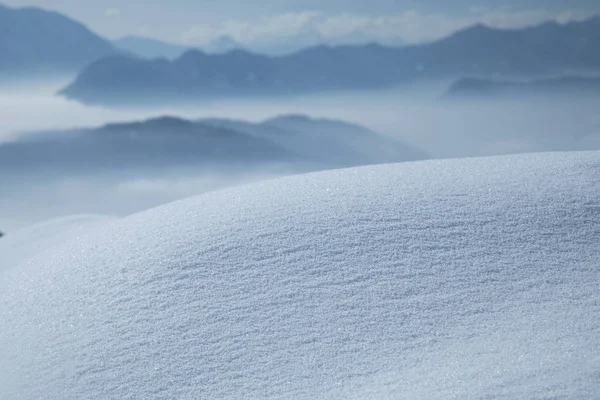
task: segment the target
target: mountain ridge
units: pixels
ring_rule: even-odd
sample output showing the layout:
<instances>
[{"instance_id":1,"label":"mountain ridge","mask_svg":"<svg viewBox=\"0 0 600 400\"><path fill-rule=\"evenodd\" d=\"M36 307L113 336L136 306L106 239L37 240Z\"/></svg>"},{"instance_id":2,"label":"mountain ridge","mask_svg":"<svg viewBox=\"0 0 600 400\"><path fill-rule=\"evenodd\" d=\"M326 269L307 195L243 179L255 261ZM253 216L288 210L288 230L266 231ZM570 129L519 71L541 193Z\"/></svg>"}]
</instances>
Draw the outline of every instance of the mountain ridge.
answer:
<instances>
[{"instance_id":1,"label":"mountain ridge","mask_svg":"<svg viewBox=\"0 0 600 400\"><path fill-rule=\"evenodd\" d=\"M35 7L15 8L0 5L0 25L3 29L0 38L0 70L5 78L54 75L58 74L75 73L89 63L108 55L117 54L117 50L106 40L97 35L84 25L60 13Z\"/></svg>"},{"instance_id":2,"label":"mountain ridge","mask_svg":"<svg viewBox=\"0 0 600 400\"><path fill-rule=\"evenodd\" d=\"M151 38L134 35L128 35L112 41L113 45L121 49L143 58L153 59L158 58L163 58L172 59L177 58L182 54L191 49L190 47L174 44Z\"/></svg>"},{"instance_id":3,"label":"mountain ridge","mask_svg":"<svg viewBox=\"0 0 600 400\"><path fill-rule=\"evenodd\" d=\"M150 100L155 102L194 101L219 97L294 94L339 90L387 87L421 79L445 79L473 75L496 76L540 76L560 73L569 70L589 70L600 71L600 42L600 18L591 18L585 21L562 24L545 24L523 29L500 29L478 25L459 31L448 37L432 43L399 47L389 47L376 44L335 46L320 45L285 56L266 56L241 49L213 56L196 50L189 51L173 61L159 64L155 61L132 61L124 56L113 57L109 63L102 59L86 67L74 81L60 92L63 96L84 102L111 105L139 104ZM110 81L103 80L105 75L111 75Z\"/></svg>"},{"instance_id":4,"label":"mountain ridge","mask_svg":"<svg viewBox=\"0 0 600 400\"><path fill-rule=\"evenodd\" d=\"M144 167L159 168L182 165L197 166L209 165L225 167L230 164L256 165L282 162L299 166L303 169L317 169L414 160L429 158L426 154L419 150L392 139L388 139L362 127L346 123L312 119L304 116L301 121L294 117L282 116L257 124L242 121L208 120L194 121L172 116L162 116L141 121L112 123L93 128L83 128L49 132L30 135L22 140L0 145L0 166L4 169L35 170L53 168L60 170L74 168L78 171Z\"/></svg>"}]
</instances>

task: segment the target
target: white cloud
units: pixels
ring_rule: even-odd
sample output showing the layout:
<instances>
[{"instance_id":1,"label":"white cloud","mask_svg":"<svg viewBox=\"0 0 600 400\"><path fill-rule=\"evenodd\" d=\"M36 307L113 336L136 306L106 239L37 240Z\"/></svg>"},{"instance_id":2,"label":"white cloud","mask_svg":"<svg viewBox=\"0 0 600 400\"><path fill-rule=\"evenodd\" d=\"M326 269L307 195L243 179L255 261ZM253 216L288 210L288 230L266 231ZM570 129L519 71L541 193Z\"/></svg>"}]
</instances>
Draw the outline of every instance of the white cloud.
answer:
<instances>
[{"instance_id":1,"label":"white cloud","mask_svg":"<svg viewBox=\"0 0 600 400\"><path fill-rule=\"evenodd\" d=\"M106 9L105 9L104 13L106 17L117 17L121 15L122 14L120 10L117 8L108 8Z\"/></svg>"},{"instance_id":2,"label":"white cloud","mask_svg":"<svg viewBox=\"0 0 600 400\"><path fill-rule=\"evenodd\" d=\"M199 24L192 27L187 30L182 34L181 38L184 43L200 45L207 44L219 37L228 36L241 43L249 45L255 42L267 39L278 38L285 39L286 37L295 36L313 30L319 20L324 18L322 14L318 12L306 11L307 12L281 14L273 16L259 18L255 20L250 20L228 19L216 25L204 24Z\"/></svg>"},{"instance_id":3,"label":"white cloud","mask_svg":"<svg viewBox=\"0 0 600 400\"><path fill-rule=\"evenodd\" d=\"M541 10L534 11L510 12L488 12L481 15L480 21L491 26L506 28L515 28L534 25L546 21L553 20L561 23L565 23L570 21L586 19L593 15L592 13L578 10L569 10L557 13Z\"/></svg>"},{"instance_id":4,"label":"white cloud","mask_svg":"<svg viewBox=\"0 0 600 400\"><path fill-rule=\"evenodd\" d=\"M455 16L439 14L427 14L411 10L396 14L373 16L354 14L327 15L321 12L313 11L280 14L251 20L231 19L215 24L194 25L180 35L183 42L190 45L205 45L219 37L228 36L242 44L251 47L267 43L284 43L292 38L309 37L331 43L340 43L356 41L378 41L384 43L419 43L434 40L450 34L455 31L480 22L492 26L506 28L517 28L536 24L549 20L564 22L583 19L591 15L587 12L575 10L564 11L559 13L541 10L522 11L516 12L498 11L482 8L472 8L469 13L463 16Z\"/></svg>"}]
</instances>

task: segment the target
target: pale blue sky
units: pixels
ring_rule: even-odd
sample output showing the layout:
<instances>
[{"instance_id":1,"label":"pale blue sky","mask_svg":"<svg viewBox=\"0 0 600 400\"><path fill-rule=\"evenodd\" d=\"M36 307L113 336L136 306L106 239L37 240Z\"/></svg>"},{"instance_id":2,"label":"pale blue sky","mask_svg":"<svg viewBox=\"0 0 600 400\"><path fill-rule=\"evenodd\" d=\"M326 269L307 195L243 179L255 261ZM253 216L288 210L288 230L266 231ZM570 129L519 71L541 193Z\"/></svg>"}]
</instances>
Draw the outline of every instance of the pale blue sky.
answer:
<instances>
[{"instance_id":1,"label":"pale blue sky","mask_svg":"<svg viewBox=\"0 0 600 400\"><path fill-rule=\"evenodd\" d=\"M239 41L249 44L266 42L304 35L315 35L328 39L347 37L371 37L376 40L395 39L400 38L408 42L419 42L434 39L475 22L507 27L529 25L550 19L567 20L584 18L594 13L600 13L600 1L595 0L395 0L224 0L0 0L8 6L37 6L62 12L86 24L93 30L109 38L114 38L130 34L150 36L164 40L192 45L207 43L219 36L228 35Z\"/></svg>"}]
</instances>

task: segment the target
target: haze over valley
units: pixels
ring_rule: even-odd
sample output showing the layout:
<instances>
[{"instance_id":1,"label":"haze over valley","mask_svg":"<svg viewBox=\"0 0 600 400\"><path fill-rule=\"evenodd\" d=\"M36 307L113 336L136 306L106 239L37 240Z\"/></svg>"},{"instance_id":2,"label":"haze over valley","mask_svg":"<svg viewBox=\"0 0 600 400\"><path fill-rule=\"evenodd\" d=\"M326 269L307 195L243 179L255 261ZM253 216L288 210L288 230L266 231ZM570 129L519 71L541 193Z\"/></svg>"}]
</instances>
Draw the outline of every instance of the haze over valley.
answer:
<instances>
[{"instance_id":1,"label":"haze over valley","mask_svg":"<svg viewBox=\"0 0 600 400\"><path fill-rule=\"evenodd\" d=\"M278 116L297 115L338 120L367 127L382 136L418 149L429 158L451 158L496 155L537 151L600 150L600 118L597 113L598 101L596 95L578 96L505 96L498 98L447 98L446 93L451 83L443 82L388 90L338 93L255 100L239 99L211 101L203 104L174 107L111 109L83 105L52 95L62 82L42 86L6 89L0 96L0 116L4 122L0 132L0 142L11 142L34 138L52 141L56 132L99 127L108 124L141 122L153 118L172 117L193 121L210 118L217 118L258 123ZM23 225L56 216L69 215L74 209L79 213L101 213L121 215L208 190L265 176L272 177L295 171L287 168L264 171L256 169L250 175L246 171L237 177L229 171L220 183L220 170L186 170L183 176L174 176L155 168L138 176L121 173L105 164L108 170L95 169L96 176L103 175L104 179L87 179L80 185L82 171L88 171L91 160L100 157L111 158L94 147L74 153L80 164L72 164L73 170L63 170L63 175L54 174L52 179L41 178L39 171L47 175L58 165L49 156L61 161L64 156L46 148L46 157L43 152L34 158L21 159L22 165L13 167L10 179L4 166L2 172L4 192L2 214L4 230L11 230ZM0 164L15 163L20 157L8 147L0 145ZM172 133L163 131L163 140L168 140ZM141 193L133 193L122 188L134 188ZM102 202L97 196L111 197ZM389 158L382 157L381 162L390 162ZM199 154L197 164L203 161Z\"/></svg>"}]
</instances>

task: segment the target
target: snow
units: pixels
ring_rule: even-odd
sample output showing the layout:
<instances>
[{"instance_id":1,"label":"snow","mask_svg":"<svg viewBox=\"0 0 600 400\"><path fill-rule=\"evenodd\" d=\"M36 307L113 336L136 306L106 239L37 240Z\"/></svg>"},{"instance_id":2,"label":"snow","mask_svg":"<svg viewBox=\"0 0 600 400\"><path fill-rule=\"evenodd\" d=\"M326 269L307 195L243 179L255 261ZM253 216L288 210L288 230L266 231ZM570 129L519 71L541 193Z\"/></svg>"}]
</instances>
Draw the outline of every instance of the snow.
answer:
<instances>
[{"instance_id":1,"label":"snow","mask_svg":"<svg viewBox=\"0 0 600 400\"><path fill-rule=\"evenodd\" d=\"M55 250L0 274L0 399L170 399L459 398L600 398L600 268L600 152L542 154L409 163L329 171L247 185L173 203L106 224L102 228L56 246Z\"/></svg>"},{"instance_id":2,"label":"snow","mask_svg":"<svg viewBox=\"0 0 600 400\"><path fill-rule=\"evenodd\" d=\"M96 229L113 219L113 217L97 215L73 215L54 219L23 228L9 234L0 240L0 271L22 263L37 254L51 250L61 243L80 235L84 235L90 230Z\"/></svg>"}]
</instances>

